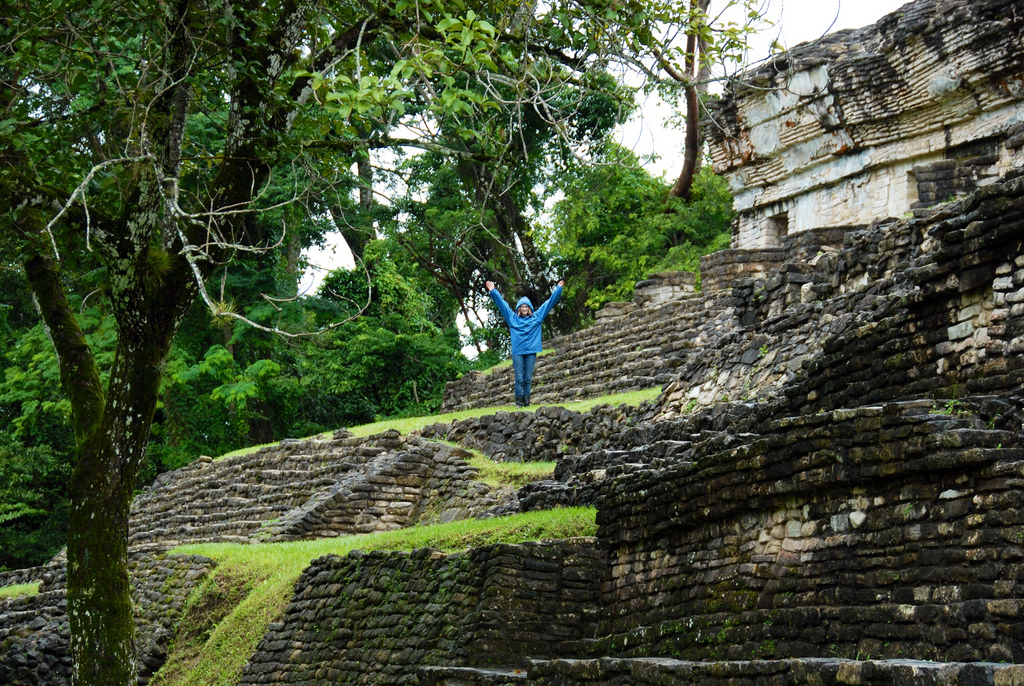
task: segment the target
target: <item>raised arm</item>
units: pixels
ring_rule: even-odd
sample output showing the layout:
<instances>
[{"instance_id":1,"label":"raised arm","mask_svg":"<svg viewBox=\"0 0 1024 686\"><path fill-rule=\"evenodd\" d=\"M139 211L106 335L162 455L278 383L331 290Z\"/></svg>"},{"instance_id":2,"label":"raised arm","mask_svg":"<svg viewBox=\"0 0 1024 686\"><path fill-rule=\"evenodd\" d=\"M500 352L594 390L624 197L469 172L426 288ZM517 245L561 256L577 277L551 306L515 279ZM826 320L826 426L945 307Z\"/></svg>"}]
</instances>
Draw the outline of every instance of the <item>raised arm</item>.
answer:
<instances>
[{"instance_id":1,"label":"raised arm","mask_svg":"<svg viewBox=\"0 0 1024 686\"><path fill-rule=\"evenodd\" d=\"M557 303L561 296L563 288L564 281L559 281L551 296L536 310L535 314L542 322L552 307Z\"/></svg>"},{"instance_id":2,"label":"raised arm","mask_svg":"<svg viewBox=\"0 0 1024 686\"><path fill-rule=\"evenodd\" d=\"M511 318L514 314L510 307L492 282L488 281L485 284L488 290L488 294L495 303L499 312L508 325L511 323Z\"/></svg>"}]
</instances>

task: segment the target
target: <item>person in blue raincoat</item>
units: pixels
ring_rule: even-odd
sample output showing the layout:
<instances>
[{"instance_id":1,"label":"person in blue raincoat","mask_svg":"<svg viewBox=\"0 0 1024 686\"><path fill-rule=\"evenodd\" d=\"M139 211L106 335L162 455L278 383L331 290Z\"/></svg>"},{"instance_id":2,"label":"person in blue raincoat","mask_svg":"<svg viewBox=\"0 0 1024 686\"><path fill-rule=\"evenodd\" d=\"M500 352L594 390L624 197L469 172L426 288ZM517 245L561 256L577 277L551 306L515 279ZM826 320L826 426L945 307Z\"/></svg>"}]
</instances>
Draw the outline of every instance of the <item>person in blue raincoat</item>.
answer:
<instances>
[{"instance_id":1,"label":"person in blue raincoat","mask_svg":"<svg viewBox=\"0 0 1024 686\"><path fill-rule=\"evenodd\" d=\"M514 386L515 403L519 407L524 407L530 404L531 383L537 355L542 350L541 325L544 319L561 297L564 281L559 281L551 295L535 312L531 301L526 297L520 298L514 312L509 306L491 281L485 283L489 294L509 328L511 336L511 352L515 379Z\"/></svg>"}]
</instances>

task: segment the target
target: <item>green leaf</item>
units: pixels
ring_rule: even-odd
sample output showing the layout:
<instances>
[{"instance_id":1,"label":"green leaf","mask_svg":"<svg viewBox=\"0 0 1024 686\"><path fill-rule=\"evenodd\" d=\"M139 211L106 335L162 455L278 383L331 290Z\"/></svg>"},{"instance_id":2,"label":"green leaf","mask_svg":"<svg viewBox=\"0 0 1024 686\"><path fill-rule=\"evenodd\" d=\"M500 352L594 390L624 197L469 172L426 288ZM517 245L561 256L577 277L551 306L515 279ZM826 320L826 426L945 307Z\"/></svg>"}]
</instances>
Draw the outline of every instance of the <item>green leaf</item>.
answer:
<instances>
[{"instance_id":1,"label":"green leaf","mask_svg":"<svg viewBox=\"0 0 1024 686\"><path fill-rule=\"evenodd\" d=\"M211 396L214 400L222 401L225 405L234 405L237 410L241 410L245 408L247 400L256 396L258 391L256 382L252 381L241 381L233 383L220 385L212 391Z\"/></svg>"},{"instance_id":2,"label":"green leaf","mask_svg":"<svg viewBox=\"0 0 1024 686\"><path fill-rule=\"evenodd\" d=\"M477 24L481 30L488 34L489 36L493 37L497 32L496 28L491 24L485 20L480 20Z\"/></svg>"},{"instance_id":3,"label":"green leaf","mask_svg":"<svg viewBox=\"0 0 1024 686\"><path fill-rule=\"evenodd\" d=\"M244 373L245 377L258 379L270 376L276 376L281 374L281 365L274 361L269 359L262 359L256 361L247 368Z\"/></svg>"}]
</instances>

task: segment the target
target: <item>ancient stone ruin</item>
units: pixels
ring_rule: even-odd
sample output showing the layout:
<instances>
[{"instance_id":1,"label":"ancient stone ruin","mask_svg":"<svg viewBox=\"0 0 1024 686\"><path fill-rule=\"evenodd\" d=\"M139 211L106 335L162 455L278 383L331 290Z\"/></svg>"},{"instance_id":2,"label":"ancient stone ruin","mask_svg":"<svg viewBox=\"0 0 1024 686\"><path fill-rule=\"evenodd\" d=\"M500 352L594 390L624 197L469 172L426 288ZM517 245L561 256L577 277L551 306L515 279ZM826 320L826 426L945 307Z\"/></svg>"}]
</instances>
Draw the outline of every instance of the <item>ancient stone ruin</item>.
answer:
<instances>
[{"instance_id":1,"label":"ancient stone ruin","mask_svg":"<svg viewBox=\"0 0 1024 686\"><path fill-rule=\"evenodd\" d=\"M734 247L704 259L700 292L687 277L663 273L638 284L635 301L609 308L593 326L557 341L556 352L539 359L536 398L543 403L659 384L661 396L638 407L600 406L583 413L552 406L430 425L413 435L335 436L285 443L244 456L200 461L160 479L135 500L131 528L133 576L140 626L140 682L145 684L167 655L184 598L211 568L212 560L166 553L171 546L190 541L282 541L392 529L422 523L583 504L597 507L597 537L478 548L449 555L432 550L329 556L310 562L284 614L251 654L240 678L243 684L575 685L580 684L1024 684L1024 159L1019 155L1024 11L1010 0L966 4L918 0L873 26L795 49L717 104L718 119L733 138L713 138L717 166L737 183L739 217ZM42 594L0 602L0 684L68 683L66 623L61 563L0 576L3 585L42 579ZM467 448L501 461L555 460L553 476L514 491L492 489L476 479ZM497 373L465 376L448 389L447 407L475 407L509 381ZM765 220L788 212L787 227L769 240ZM938 179L950 182L951 203L936 195ZM832 197L850 216L830 214ZM856 203L858 193L889 204Z\"/></svg>"},{"instance_id":2,"label":"ancient stone ruin","mask_svg":"<svg viewBox=\"0 0 1024 686\"><path fill-rule=\"evenodd\" d=\"M1021 70L1024 36L1020 32L1021 4L1003 0L910 2L870 27L837 32L813 43L797 46L737 80L724 98L713 103L713 124L705 128L716 170L730 180L739 214L731 247L749 249L777 247L786 235L823 227L862 226L882 217L898 217L915 208L932 206L994 182L1022 164L1018 151L1024 143L1024 75Z\"/></svg>"}]
</instances>

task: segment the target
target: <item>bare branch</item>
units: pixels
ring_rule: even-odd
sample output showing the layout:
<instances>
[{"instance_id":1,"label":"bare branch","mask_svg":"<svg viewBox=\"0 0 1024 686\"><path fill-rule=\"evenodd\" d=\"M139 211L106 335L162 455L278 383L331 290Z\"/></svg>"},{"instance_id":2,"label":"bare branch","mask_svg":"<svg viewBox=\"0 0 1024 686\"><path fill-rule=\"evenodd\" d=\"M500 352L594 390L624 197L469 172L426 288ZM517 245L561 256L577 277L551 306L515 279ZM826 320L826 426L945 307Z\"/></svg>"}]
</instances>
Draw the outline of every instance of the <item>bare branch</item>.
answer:
<instances>
[{"instance_id":1,"label":"bare branch","mask_svg":"<svg viewBox=\"0 0 1024 686\"><path fill-rule=\"evenodd\" d=\"M367 300L355 314L315 331L305 332L293 332L282 329L278 326L268 327L225 307L223 293L223 280L222 285L221 302L215 302L209 293L206 281L198 262L210 260L209 255L198 246L188 245L186 236L179 230L179 238L185 245L181 252L185 257L192 271L200 296L214 318L228 318L237 320L259 330L289 338L300 338L320 335L355 319L363 314L370 304L372 290L369 274L360 260L367 278ZM287 298L277 298L261 293L261 297L275 307L278 312L284 312L276 303L286 303L298 300L301 296L297 295ZM247 248L234 246L238 249L257 250L251 246ZM343 298L352 302L349 298Z\"/></svg>"},{"instance_id":2,"label":"bare branch","mask_svg":"<svg viewBox=\"0 0 1024 686\"><path fill-rule=\"evenodd\" d=\"M119 164L133 164L145 161L151 161L155 158L150 154L145 154L138 156L108 160L92 167L84 178L74 190L57 213L46 225L44 229L50 238L55 258L59 261L61 258L52 229L57 222L66 214L77 198L81 196L85 205L84 197L85 189L99 171L108 167ZM90 239L90 226L88 210L86 209L86 238L88 246Z\"/></svg>"}]
</instances>

